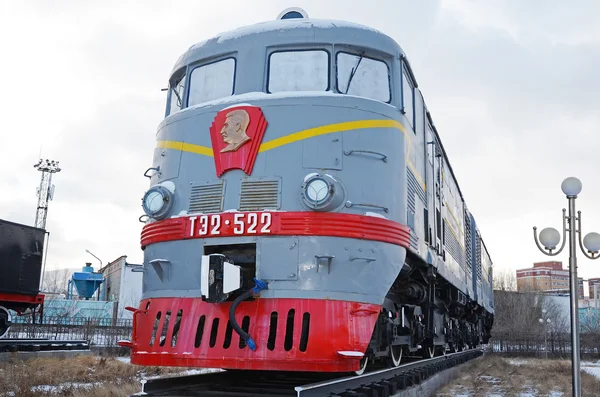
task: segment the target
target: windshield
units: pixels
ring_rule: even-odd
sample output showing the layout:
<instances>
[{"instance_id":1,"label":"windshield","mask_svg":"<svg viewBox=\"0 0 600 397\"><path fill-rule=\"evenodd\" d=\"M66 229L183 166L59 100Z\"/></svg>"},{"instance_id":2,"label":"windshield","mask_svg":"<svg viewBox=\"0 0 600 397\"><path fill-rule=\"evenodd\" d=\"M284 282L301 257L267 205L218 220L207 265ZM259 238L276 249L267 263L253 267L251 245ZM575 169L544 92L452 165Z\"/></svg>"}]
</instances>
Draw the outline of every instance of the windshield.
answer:
<instances>
[{"instance_id":1,"label":"windshield","mask_svg":"<svg viewBox=\"0 0 600 397\"><path fill-rule=\"evenodd\" d=\"M338 91L343 94L365 97L386 102L390 102L390 97L389 74L387 64L382 61L358 55L341 52L337 54L337 77Z\"/></svg>"}]
</instances>

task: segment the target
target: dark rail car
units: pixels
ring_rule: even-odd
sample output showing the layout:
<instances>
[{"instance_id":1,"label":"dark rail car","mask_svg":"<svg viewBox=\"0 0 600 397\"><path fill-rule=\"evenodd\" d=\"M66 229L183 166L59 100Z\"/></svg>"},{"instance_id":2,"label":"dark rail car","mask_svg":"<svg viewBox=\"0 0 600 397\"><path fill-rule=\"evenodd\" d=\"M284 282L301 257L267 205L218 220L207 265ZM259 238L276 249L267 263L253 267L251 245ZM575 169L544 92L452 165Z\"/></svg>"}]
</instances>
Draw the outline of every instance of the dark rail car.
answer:
<instances>
[{"instance_id":1,"label":"dark rail car","mask_svg":"<svg viewBox=\"0 0 600 397\"><path fill-rule=\"evenodd\" d=\"M40 293L39 287L41 275L46 230L41 229L0 219L0 338L6 335L11 324L10 309L20 314L29 309L35 310L38 306L43 307L44 296Z\"/></svg>"}]
</instances>

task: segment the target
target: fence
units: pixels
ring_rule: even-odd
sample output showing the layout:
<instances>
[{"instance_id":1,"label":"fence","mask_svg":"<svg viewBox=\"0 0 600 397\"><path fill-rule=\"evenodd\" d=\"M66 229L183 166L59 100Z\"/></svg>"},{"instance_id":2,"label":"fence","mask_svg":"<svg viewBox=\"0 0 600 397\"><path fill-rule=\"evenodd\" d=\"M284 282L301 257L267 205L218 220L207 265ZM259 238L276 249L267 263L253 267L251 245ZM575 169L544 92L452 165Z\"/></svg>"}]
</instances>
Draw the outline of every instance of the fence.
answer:
<instances>
[{"instance_id":1,"label":"fence","mask_svg":"<svg viewBox=\"0 0 600 397\"><path fill-rule=\"evenodd\" d=\"M488 347L491 352L507 355L513 355L545 358L543 357L569 359L571 354L571 333L565 333L549 332L545 335L542 333L493 333ZM580 333L580 355L583 360L600 360L600 333Z\"/></svg>"},{"instance_id":2,"label":"fence","mask_svg":"<svg viewBox=\"0 0 600 397\"><path fill-rule=\"evenodd\" d=\"M117 346L118 340L127 340L131 339L132 326L132 319L118 319L115 321L102 318L97 319L91 318L84 319L80 318L50 317L44 317L42 324L29 322L15 323L11 326L7 338L45 338L57 340L87 340L91 345L113 347Z\"/></svg>"}]
</instances>

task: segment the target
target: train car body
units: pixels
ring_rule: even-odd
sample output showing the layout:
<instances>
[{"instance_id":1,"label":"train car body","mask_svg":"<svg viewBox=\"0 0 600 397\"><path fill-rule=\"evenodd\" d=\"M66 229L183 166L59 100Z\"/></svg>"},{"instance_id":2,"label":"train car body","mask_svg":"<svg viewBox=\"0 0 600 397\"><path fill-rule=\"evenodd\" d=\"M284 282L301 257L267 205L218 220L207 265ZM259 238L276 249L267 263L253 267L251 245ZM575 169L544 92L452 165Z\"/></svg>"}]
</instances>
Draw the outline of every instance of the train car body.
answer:
<instances>
[{"instance_id":1,"label":"train car body","mask_svg":"<svg viewBox=\"0 0 600 397\"><path fill-rule=\"evenodd\" d=\"M133 364L300 371L363 372L368 361L383 360L398 366L404 353L430 356L488 341L493 320L492 265L474 220L467 209L404 52L393 39L373 29L348 22L309 19L301 10L293 10L277 20L228 32L193 46L178 59L170 77L166 116L158 128L153 164L146 172L151 186L142 200L146 216L141 238L144 255L143 295L139 307L134 309L134 331L129 345Z\"/></svg>"},{"instance_id":2,"label":"train car body","mask_svg":"<svg viewBox=\"0 0 600 397\"><path fill-rule=\"evenodd\" d=\"M0 338L7 334L11 324L12 317L9 310L15 311L19 314L31 309L35 309L42 306L44 301L44 295L40 294L39 288L45 239L45 230L0 219Z\"/></svg>"}]
</instances>

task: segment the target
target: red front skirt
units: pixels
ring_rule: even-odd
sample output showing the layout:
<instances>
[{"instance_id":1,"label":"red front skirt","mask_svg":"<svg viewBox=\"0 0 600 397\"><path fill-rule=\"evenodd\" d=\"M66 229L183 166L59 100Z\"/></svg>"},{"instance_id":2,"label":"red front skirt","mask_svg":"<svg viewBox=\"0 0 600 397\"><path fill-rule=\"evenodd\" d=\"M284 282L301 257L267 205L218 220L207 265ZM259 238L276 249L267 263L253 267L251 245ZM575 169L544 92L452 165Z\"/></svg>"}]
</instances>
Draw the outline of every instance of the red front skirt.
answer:
<instances>
[{"instance_id":1,"label":"red front skirt","mask_svg":"<svg viewBox=\"0 0 600 397\"><path fill-rule=\"evenodd\" d=\"M132 342L120 343L131 348L131 363L141 365L260 370L339 372L358 370L361 356L369 344L380 309L380 305L343 301L308 299L259 299L241 303L236 310L236 320L242 329L247 331L256 344L256 350L252 351L228 323L230 302L216 304L203 302L200 298L150 298L142 301L134 316Z\"/></svg>"}]
</instances>

